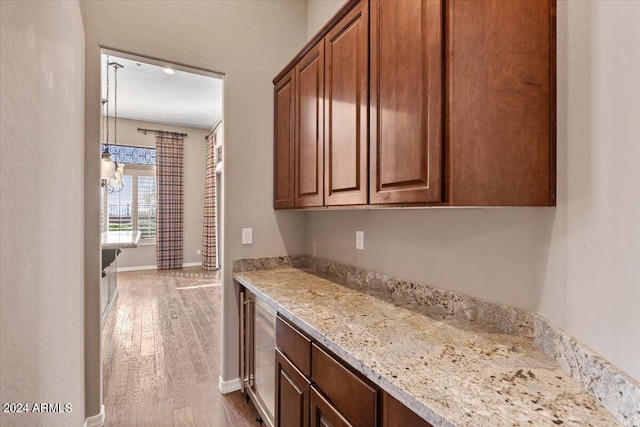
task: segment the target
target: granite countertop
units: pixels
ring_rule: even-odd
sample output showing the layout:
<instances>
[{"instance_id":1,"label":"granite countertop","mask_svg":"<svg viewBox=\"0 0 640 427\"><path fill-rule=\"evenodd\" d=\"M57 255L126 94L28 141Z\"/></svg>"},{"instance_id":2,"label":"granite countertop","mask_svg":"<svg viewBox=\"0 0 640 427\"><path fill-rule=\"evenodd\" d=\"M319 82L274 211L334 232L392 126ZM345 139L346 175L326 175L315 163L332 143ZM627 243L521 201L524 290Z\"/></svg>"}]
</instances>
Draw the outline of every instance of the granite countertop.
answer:
<instances>
[{"instance_id":1,"label":"granite countertop","mask_svg":"<svg viewBox=\"0 0 640 427\"><path fill-rule=\"evenodd\" d=\"M135 248L137 247L139 240L141 236L141 232L137 230L132 231L113 231L103 232L101 236L101 245L102 249L112 249Z\"/></svg>"},{"instance_id":2,"label":"granite countertop","mask_svg":"<svg viewBox=\"0 0 640 427\"><path fill-rule=\"evenodd\" d=\"M494 328L454 316L438 308L413 303L411 299L394 296L379 290L355 288L347 282L331 276L324 276L311 269L281 268L277 269L235 273L233 278L262 298L282 315L400 401L435 426L618 426L617 420L537 346L531 337L506 333Z\"/></svg>"}]
</instances>

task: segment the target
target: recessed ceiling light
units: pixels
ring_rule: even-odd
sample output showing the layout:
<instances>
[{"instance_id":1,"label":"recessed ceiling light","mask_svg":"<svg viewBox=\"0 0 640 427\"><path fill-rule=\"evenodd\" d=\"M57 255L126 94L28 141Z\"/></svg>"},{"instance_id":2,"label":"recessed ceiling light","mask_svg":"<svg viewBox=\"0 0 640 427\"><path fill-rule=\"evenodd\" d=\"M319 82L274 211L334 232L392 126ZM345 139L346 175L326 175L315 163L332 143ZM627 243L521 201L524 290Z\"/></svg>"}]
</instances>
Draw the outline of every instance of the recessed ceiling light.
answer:
<instances>
[{"instance_id":1,"label":"recessed ceiling light","mask_svg":"<svg viewBox=\"0 0 640 427\"><path fill-rule=\"evenodd\" d=\"M164 73L171 75L173 75L177 72L171 68L167 67L165 68L163 68Z\"/></svg>"}]
</instances>

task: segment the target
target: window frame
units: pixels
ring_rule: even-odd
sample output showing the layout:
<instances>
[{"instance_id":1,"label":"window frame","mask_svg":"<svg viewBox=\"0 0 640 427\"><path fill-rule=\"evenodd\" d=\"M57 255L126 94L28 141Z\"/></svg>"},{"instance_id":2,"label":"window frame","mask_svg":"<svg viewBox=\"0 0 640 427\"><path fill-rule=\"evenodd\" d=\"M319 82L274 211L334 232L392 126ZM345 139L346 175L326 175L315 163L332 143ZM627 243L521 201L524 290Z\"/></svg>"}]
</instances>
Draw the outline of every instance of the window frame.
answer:
<instances>
[{"instance_id":1,"label":"window frame","mask_svg":"<svg viewBox=\"0 0 640 427\"><path fill-rule=\"evenodd\" d=\"M139 210L138 201L139 197L138 190L138 177L143 176L156 177L156 166L154 165L125 164L124 176L128 175L132 177L132 204L132 230L139 230ZM102 206L102 229L109 232L108 195L106 192L106 188L103 189ZM152 237L140 237L140 245L155 245L157 237L157 218L156 221L156 236ZM156 213L157 211L157 196L156 198ZM157 191L157 178L156 180L156 193Z\"/></svg>"}]
</instances>

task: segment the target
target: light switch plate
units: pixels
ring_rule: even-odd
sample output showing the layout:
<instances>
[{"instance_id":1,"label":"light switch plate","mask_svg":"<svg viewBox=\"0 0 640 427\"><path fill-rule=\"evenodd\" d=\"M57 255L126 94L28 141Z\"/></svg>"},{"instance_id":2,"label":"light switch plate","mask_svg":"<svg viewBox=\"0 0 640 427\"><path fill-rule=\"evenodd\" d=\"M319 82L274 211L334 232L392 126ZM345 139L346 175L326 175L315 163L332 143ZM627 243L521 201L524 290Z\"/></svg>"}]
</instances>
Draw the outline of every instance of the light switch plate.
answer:
<instances>
[{"instance_id":1,"label":"light switch plate","mask_svg":"<svg viewBox=\"0 0 640 427\"><path fill-rule=\"evenodd\" d=\"M356 231L356 249L360 250L364 250L364 231Z\"/></svg>"},{"instance_id":2,"label":"light switch plate","mask_svg":"<svg viewBox=\"0 0 640 427\"><path fill-rule=\"evenodd\" d=\"M252 243L252 228L243 228L242 231L242 244L245 245L251 245Z\"/></svg>"},{"instance_id":3,"label":"light switch plate","mask_svg":"<svg viewBox=\"0 0 640 427\"><path fill-rule=\"evenodd\" d=\"M202 254L202 252L199 248L196 252L196 253L198 256Z\"/></svg>"}]
</instances>

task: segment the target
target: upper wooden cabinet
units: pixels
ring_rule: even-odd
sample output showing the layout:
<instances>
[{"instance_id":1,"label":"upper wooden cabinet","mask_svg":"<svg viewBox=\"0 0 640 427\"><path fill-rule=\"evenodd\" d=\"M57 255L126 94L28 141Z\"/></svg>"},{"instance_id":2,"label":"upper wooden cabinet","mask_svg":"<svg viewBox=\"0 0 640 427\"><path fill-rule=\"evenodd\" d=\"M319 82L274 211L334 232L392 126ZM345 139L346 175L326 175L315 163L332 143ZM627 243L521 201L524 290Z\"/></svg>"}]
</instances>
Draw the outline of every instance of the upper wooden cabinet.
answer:
<instances>
[{"instance_id":1,"label":"upper wooden cabinet","mask_svg":"<svg viewBox=\"0 0 640 427\"><path fill-rule=\"evenodd\" d=\"M294 124L295 134L294 145L295 167L295 207L310 207L323 205L323 169L324 139L323 135L324 91L324 43L319 43L307 53L296 66L294 76L296 84Z\"/></svg>"},{"instance_id":2,"label":"upper wooden cabinet","mask_svg":"<svg viewBox=\"0 0 640 427\"><path fill-rule=\"evenodd\" d=\"M555 84L555 0L508 1L496 6L495 0L350 0L274 80L277 98L287 96L281 92L290 77L295 88L293 124L295 143L294 207L347 205L548 206L556 205ZM289 141L286 132L276 131L276 182L275 207L292 207L290 202L279 204L287 187L286 156L278 154ZM280 112L276 101L276 130L287 116L286 107Z\"/></svg>"},{"instance_id":3,"label":"upper wooden cabinet","mask_svg":"<svg viewBox=\"0 0 640 427\"><path fill-rule=\"evenodd\" d=\"M451 204L459 206L492 205L555 205L555 79L555 2L548 0L495 2L487 0L475 1L456 0L447 2L446 18L447 100L448 165L450 181L448 198Z\"/></svg>"},{"instance_id":4,"label":"upper wooden cabinet","mask_svg":"<svg viewBox=\"0 0 640 427\"><path fill-rule=\"evenodd\" d=\"M368 119L368 10L366 2L360 2L332 28L324 38L325 52L325 169L324 177L325 189L325 205L367 204L368 181L367 171L368 147L367 133Z\"/></svg>"},{"instance_id":5,"label":"upper wooden cabinet","mask_svg":"<svg viewBox=\"0 0 640 427\"><path fill-rule=\"evenodd\" d=\"M274 106L275 115L274 120L274 169L275 173L274 180L274 206L276 209L283 208L294 208L294 119L293 121L295 88L294 81L294 74L291 70L285 77L281 79L275 87Z\"/></svg>"},{"instance_id":6,"label":"upper wooden cabinet","mask_svg":"<svg viewBox=\"0 0 640 427\"><path fill-rule=\"evenodd\" d=\"M371 204L392 203L438 203L442 201L443 166L442 109L442 51L442 0L371 0L371 64L370 103L371 108L370 159L370 200Z\"/></svg>"}]
</instances>

